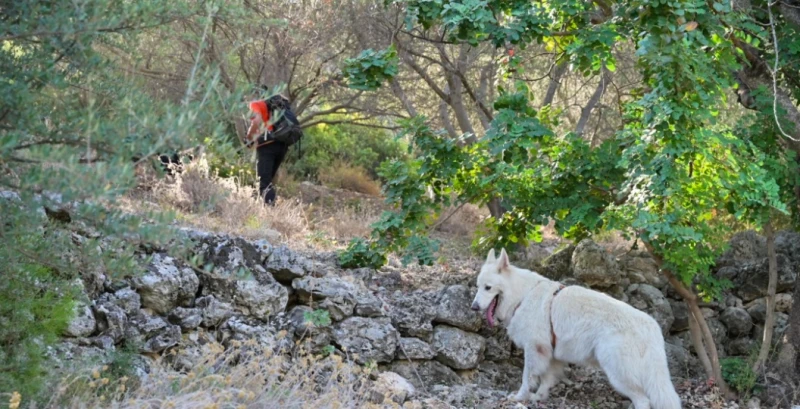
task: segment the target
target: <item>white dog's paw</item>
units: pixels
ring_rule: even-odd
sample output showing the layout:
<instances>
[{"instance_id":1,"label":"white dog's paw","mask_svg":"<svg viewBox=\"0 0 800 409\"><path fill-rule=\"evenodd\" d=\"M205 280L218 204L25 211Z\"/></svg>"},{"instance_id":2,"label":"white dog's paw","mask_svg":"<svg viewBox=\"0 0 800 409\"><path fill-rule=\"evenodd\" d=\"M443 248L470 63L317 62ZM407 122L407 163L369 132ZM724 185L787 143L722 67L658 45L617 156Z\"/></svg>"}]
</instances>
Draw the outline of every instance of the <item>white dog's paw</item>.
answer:
<instances>
[{"instance_id":1,"label":"white dog's paw","mask_svg":"<svg viewBox=\"0 0 800 409\"><path fill-rule=\"evenodd\" d=\"M535 393L530 396L530 403L534 403L547 400L548 396L548 394L541 394Z\"/></svg>"},{"instance_id":2,"label":"white dog's paw","mask_svg":"<svg viewBox=\"0 0 800 409\"><path fill-rule=\"evenodd\" d=\"M514 401L519 402L527 401L531 393L523 391L520 391L515 394L513 394L509 395L508 399Z\"/></svg>"}]
</instances>

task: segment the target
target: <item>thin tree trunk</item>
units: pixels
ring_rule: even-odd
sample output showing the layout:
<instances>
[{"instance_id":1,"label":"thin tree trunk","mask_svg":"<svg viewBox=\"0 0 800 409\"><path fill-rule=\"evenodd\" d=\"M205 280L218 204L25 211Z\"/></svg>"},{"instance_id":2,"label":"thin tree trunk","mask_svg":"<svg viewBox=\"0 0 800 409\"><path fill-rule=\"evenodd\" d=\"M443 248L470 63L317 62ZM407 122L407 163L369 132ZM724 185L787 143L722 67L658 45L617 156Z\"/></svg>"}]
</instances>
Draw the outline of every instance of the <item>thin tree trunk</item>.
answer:
<instances>
[{"instance_id":1,"label":"thin tree trunk","mask_svg":"<svg viewBox=\"0 0 800 409\"><path fill-rule=\"evenodd\" d=\"M793 304L792 309L790 312L788 323L789 323L788 330L788 341L793 347L795 359L794 366L794 373L796 376L800 376L800 278L795 282L793 294Z\"/></svg>"},{"instance_id":2,"label":"thin tree trunk","mask_svg":"<svg viewBox=\"0 0 800 409\"><path fill-rule=\"evenodd\" d=\"M595 107L599 102L605 92L607 86L611 79L611 72L603 66L600 81L596 89L590 99L582 110L579 120L577 124L575 133L578 135L582 135L587 124Z\"/></svg>"},{"instance_id":3,"label":"thin tree trunk","mask_svg":"<svg viewBox=\"0 0 800 409\"><path fill-rule=\"evenodd\" d=\"M459 136L451 120L449 111L447 103L443 99L439 99L439 114L442 124L447 132L449 136L455 140ZM449 94L450 92L449 86L445 86L444 91Z\"/></svg>"},{"instance_id":4,"label":"thin tree trunk","mask_svg":"<svg viewBox=\"0 0 800 409\"><path fill-rule=\"evenodd\" d=\"M555 66L554 72L550 82L544 99L542 105L543 106L551 105L555 96L557 90L561 84L561 80L564 75L567 71L568 67L568 61L565 60L559 63Z\"/></svg>"},{"instance_id":5,"label":"thin tree trunk","mask_svg":"<svg viewBox=\"0 0 800 409\"><path fill-rule=\"evenodd\" d=\"M688 288L670 271L663 267L663 260L655 251L650 243L644 242L646 248L672 286L684 300L689 310L689 314L695 318L699 328L703 343L703 349L706 353L711 366L711 371L706 370L707 376L713 380L725 397L732 399L736 396L730 389L722 376L718 352L714 338L698 304L697 295ZM698 348L698 354L700 357L700 351Z\"/></svg>"},{"instance_id":6,"label":"thin tree trunk","mask_svg":"<svg viewBox=\"0 0 800 409\"><path fill-rule=\"evenodd\" d=\"M770 219L764 228L764 233L766 234L767 246L767 252L769 268L769 274L766 317L766 321L762 339L762 343L758 357L753 367L754 372L758 373L766 362L772 342L775 319L775 299L778 279L777 275L777 260L775 248L775 233Z\"/></svg>"},{"instance_id":7,"label":"thin tree trunk","mask_svg":"<svg viewBox=\"0 0 800 409\"><path fill-rule=\"evenodd\" d=\"M713 374L713 367L707 353L703 342L703 338L698 321L697 321L692 313L689 313L689 323L691 342L702 364L706 374Z\"/></svg>"}]
</instances>

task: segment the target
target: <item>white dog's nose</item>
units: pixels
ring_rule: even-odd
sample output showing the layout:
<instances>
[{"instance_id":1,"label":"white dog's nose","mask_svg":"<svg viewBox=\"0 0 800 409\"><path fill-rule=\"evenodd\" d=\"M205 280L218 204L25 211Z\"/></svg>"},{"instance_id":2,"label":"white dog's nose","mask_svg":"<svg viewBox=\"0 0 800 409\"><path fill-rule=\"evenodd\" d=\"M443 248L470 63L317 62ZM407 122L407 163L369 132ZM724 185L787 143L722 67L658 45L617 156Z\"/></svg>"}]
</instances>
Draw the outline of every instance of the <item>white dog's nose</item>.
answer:
<instances>
[{"instance_id":1,"label":"white dog's nose","mask_svg":"<svg viewBox=\"0 0 800 409\"><path fill-rule=\"evenodd\" d=\"M479 311L480 309L480 307L477 301L474 301L471 306L471 309L475 311Z\"/></svg>"}]
</instances>

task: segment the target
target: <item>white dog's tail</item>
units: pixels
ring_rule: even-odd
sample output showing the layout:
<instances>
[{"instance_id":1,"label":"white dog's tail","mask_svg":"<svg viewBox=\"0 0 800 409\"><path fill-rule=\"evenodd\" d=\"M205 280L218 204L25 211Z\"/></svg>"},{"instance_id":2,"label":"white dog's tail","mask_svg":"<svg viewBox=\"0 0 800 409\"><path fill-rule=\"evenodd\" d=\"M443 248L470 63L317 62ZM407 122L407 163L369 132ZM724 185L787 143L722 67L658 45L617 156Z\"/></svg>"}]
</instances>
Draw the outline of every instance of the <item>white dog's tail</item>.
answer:
<instances>
[{"instance_id":1,"label":"white dog's tail","mask_svg":"<svg viewBox=\"0 0 800 409\"><path fill-rule=\"evenodd\" d=\"M668 374L664 380L663 372L659 371L651 371L651 379L646 385L646 394L650 402L652 409L681 409L681 402Z\"/></svg>"}]
</instances>

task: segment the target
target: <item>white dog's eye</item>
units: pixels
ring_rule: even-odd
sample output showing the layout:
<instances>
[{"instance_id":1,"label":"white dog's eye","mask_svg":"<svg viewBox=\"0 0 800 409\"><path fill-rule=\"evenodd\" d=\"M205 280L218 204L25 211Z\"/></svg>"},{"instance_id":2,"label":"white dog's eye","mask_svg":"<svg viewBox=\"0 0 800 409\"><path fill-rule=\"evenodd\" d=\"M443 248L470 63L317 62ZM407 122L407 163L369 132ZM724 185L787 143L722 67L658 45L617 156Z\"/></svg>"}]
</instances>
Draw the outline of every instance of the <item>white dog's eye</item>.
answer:
<instances>
[{"instance_id":1,"label":"white dog's eye","mask_svg":"<svg viewBox=\"0 0 800 409\"><path fill-rule=\"evenodd\" d=\"M485 286L485 290L489 291L491 290L491 286L487 285Z\"/></svg>"}]
</instances>

